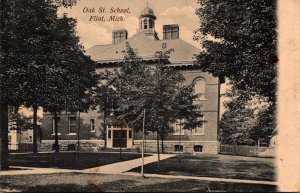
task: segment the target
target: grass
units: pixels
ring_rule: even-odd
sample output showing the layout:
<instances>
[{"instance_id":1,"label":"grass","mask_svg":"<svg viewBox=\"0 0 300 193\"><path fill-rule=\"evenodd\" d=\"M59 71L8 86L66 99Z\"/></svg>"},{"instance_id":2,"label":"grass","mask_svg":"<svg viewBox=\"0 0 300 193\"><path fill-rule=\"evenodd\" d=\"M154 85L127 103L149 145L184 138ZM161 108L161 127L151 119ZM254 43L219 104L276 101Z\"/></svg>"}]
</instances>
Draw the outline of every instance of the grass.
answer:
<instances>
[{"instance_id":1,"label":"grass","mask_svg":"<svg viewBox=\"0 0 300 193\"><path fill-rule=\"evenodd\" d=\"M140 158L141 158L141 154L126 153L122 153L122 157L121 161L119 153L80 153L76 156L76 152L62 152L58 153L51 153L29 154L13 154L9 155L9 161L11 166L39 167L46 168L74 169L85 169L94 167L101 166L108 164ZM147 154L144 156L150 156ZM77 157L77 165L76 163L76 159Z\"/></svg>"},{"instance_id":2,"label":"grass","mask_svg":"<svg viewBox=\"0 0 300 193\"><path fill-rule=\"evenodd\" d=\"M174 179L152 178L143 178L135 176L117 175L88 174L67 173L69 174L28 175L4 176L0 176L0 192L10 191L31 192L111 192L167 192L206 192L210 191L233 192L276 192L276 186L268 185L235 183L215 182L192 180Z\"/></svg>"},{"instance_id":3,"label":"grass","mask_svg":"<svg viewBox=\"0 0 300 193\"><path fill-rule=\"evenodd\" d=\"M181 157L174 157L164 160L160 161L160 169L157 168L157 163L153 163L146 165L144 169L145 173L155 173L169 175L199 176L206 177L229 178L238 179L261 180L271 181L275 181L275 172L274 159L266 158L260 158L248 157L225 155L199 155L195 156L191 155L181 155ZM134 168L131 172L140 172L140 167Z\"/></svg>"}]
</instances>

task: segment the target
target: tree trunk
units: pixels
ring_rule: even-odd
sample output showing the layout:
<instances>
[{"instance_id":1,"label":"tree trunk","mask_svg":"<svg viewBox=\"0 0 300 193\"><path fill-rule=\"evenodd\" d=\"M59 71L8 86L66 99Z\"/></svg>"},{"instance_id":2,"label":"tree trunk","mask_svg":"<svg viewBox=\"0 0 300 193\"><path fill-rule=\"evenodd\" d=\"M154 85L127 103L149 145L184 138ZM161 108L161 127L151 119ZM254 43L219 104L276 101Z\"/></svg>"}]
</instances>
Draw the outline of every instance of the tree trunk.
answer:
<instances>
[{"instance_id":1,"label":"tree trunk","mask_svg":"<svg viewBox=\"0 0 300 193\"><path fill-rule=\"evenodd\" d=\"M38 153L38 143L37 139L38 141L37 132L37 112L38 108L37 106L33 106L33 153Z\"/></svg>"},{"instance_id":2,"label":"tree trunk","mask_svg":"<svg viewBox=\"0 0 300 193\"><path fill-rule=\"evenodd\" d=\"M107 145L107 133L106 118L106 114L108 113L104 112L103 120L104 118L103 123L103 128L104 126L103 131L103 132L104 144L105 142L104 146L106 149Z\"/></svg>"},{"instance_id":3,"label":"tree trunk","mask_svg":"<svg viewBox=\"0 0 300 193\"><path fill-rule=\"evenodd\" d=\"M5 170L9 169L8 156L9 156L8 143L8 104L6 104L2 103L1 97L0 99L0 139L0 170ZM2 94L1 92L0 95Z\"/></svg>"},{"instance_id":4,"label":"tree trunk","mask_svg":"<svg viewBox=\"0 0 300 193\"><path fill-rule=\"evenodd\" d=\"M3 91L2 87L3 83L2 81L4 81L2 75L1 77L2 70L0 73L0 170L5 170L9 168L8 157L9 153L8 146L8 104L3 102ZM1 23L0 28L1 32L6 27L6 21L8 18L8 10L9 6L7 0L1 0L0 3L1 20L0 21ZM1 58L0 65L5 64L6 64L7 60L6 55L8 51L8 46L6 42L7 41L2 41L3 37L1 35L1 42L0 40L1 46L1 50L0 51L1 55L0 60Z\"/></svg>"},{"instance_id":5,"label":"tree trunk","mask_svg":"<svg viewBox=\"0 0 300 193\"><path fill-rule=\"evenodd\" d=\"M161 152L164 153L164 137L162 133L161 136Z\"/></svg>"},{"instance_id":6,"label":"tree trunk","mask_svg":"<svg viewBox=\"0 0 300 193\"><path fill-rule=\"evenodd\" d=\"M159 169L160 166L160 154L159 141L159 129L157 132L157 150L158 160L157 165Z\"/></svg>"},{"instance_id":7,"label":"tree trunk","mask_svg":"<svg viewBox=\"0 0 300 193\"><path fill-rule=\"evenodd\" d=\"M54 123L55 137L55 142L54 147L55 145L54 150L55 148L55 153L58 153L59 151L58 136L58 126L57 119L58 121L57 113L55 110L54 115Z\"/></svg>"}]
</instances>

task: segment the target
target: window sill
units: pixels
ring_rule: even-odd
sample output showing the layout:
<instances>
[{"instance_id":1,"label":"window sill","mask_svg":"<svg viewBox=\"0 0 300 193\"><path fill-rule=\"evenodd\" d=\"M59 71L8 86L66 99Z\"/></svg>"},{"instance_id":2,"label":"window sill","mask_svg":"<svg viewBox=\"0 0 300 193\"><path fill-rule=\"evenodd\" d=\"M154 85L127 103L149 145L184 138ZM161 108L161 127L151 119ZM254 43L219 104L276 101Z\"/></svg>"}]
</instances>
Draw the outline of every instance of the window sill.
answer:
<instances>
[{"instance_id":1,"label":"window sill","mask_svg":"<svg viewBox=\"0 0 300 193\"><path fill-rule=\"evenodd\" d=\"M54 133L50 135L54 136L56 134ZM57 133L57 135L61 135L61 133Z\"/></svg>"},{"instance_id":2,"label":"window sill","mask_svg":"<svg viewBox=\"0 0 300 193\"><path fill-rule=\"evenodd\" d=\"M181 135L186 135L183 133L176 133L172 134L176 136L177 134L178 136Z\"/></svg>"},{"instance_id":3,"label":"window sill","mask_svg":"<svg viewBox=\"0 0 300 193\"><path fill-rule=\"evenodd\" d=\"M91 130L90 133L95 133L95 130Z\"/></svg>"},{"instance_id":4,"label":"window sill","mask_svg":"<svg viewBox=\"0 0 300 193\"><path fill-rule=\"evenodd\" d=\"M70 133L66 135L72 135L73 136L78 134L75 133Z\"/></svg>"},{"instance_id":5,"label":"window sill","mask_svg":"<svg viewBox=\"0 0 300 193\"><path fill-rule=\"evenodd\" d=\"M194 133L191 135L196 136L204 136L204 133Z\"/></svg>"}]
</instances>

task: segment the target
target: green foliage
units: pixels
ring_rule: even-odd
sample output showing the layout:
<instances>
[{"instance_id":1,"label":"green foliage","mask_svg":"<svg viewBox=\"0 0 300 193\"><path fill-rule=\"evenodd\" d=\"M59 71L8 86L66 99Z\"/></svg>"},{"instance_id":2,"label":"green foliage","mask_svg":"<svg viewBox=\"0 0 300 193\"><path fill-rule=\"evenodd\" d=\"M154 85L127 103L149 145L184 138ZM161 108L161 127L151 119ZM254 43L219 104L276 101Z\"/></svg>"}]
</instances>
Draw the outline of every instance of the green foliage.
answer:
<instances>
[{"instance_id":1,"label":"green foliage","mask_svg":"<svg viewBox=\"0 0 300 193\"><path fill-rule=\"evenodd\" d=\"M28 107L32 107L34 111L33 125L34 133L34 152L36 152L36 115L38 107L42 106L45 110L55 114L63 110L74 111L81 111L89 109L93 92L93 87L97 82L97 78L93 61L88 57L84 55L84 51L79 42L79 38L76 34L76 19L69 18L65 15L60 19L57 15L57 10L59 6L71 7L77 1L71 0L45 0L41 1L35 0L14 0L10 1L1 1L1 58L0 73L1 99L12 105L17 106L22 104Z\"/></svg>"},{"instance_id":2,"label":"green foliage","mask_svg":"<svg viewBox=\"0 0 300 193\"><path fill-rule=\"evenodd\" d=\"M276 111L273 103L267 103L254 98L251 100L245 99L240 92L232 87L226 94L230 97L229 101L225 102L226 111L222 115L220 123L220 131L221 143L226 144L253 145L257 145L258 140L268 144L271 137L275 135L276 133L275 113Z\"/></svg>"},{"instance_id":3,"label":"green foliage","mask_svg":"<svg viewBox=\"0 0 300 193\"><path fill-rule=\"evenodd\" d=\"M124 62L119 71L114 71L113 80L109 83L115 86L115 93L111 94L116 102L115 103L117 107L115 114L119 120L124 120L131 127L139 131L142 127L143 110L146 109L146 117L145 128L149 131L158 132L163 137L173 130L170 124L180 118L188 120L185 129L192 129L200 125L199 121L194 121L192 126L192 119L197 119L194 117L199 117L200 106L192 103L196 96L194 93L194 85L184 85L184 78L179 72L167 67L164 65L168 60L169 55L172 51L172 49L168 50L164 49L155 53L157 59L157 63L152 65L145 64L143 60L137 56L136 52L127 44L124 53Z\"/></svg>"},{"instance_id":4,"label":"green foliage","mask_svg":"<svg viewBox=\"0 0 300 193\"><path fill-rule=\"evenodd\" d=\"M200 26L195 35L195 39L199 41L203 46L204 50L197 57L197 64L203 70L211 73L216 76L229 78L233 91L227 95L231 100L227 104L227 109L222 118L220 127L222 128L222 142L227 143L233 143L233 140L240 144L253 144L260 138L267 140L273 132L275 134L276 120L276 85L277 61L278 63L276 44L277 46L277 39L276 0L270 0L263 1L245 0L219 1L213 0L199 0L200 6L196 11L201 21ZM264 101L267 105L260 110L258 114L254 115L249 105L253 99Z\"/></svg>"},{"instance_id":5,"label":"green foliage","mask_svg":"<svg viewBox=\"0 0 300 193\"><path fill-rule=\"evenodd\" d=\"M237 89L244 91L244 96L250 98L256 95L266 98L269 102L275 102L277 62L277 53L276 46L277 42L276 19L276 0L259 1L247 0L243 1L239 0L228 1L224 0L219 1L201 0L200 3L201 7L197 9L196 13L199 17L201 21L200 27L195 35L195 39L200 41L205 49L197 57L197 63L202 70L210 72L214 75L219 76L224 76L230 79Z\"/></svg>"},{"instance_id":6,"label":"green foliage","mask_svg":"<svg viewBox=\"0 0 300 193\"><path fill-rule=\"evenodd\" d=\"M24 131L31 129L33 129L33 117L31 116L25 116L22 114L18 112L19 108L10 106L9 109L9 120L10 130L15 130L19 132ZM42 120L42 118L40 117L38 117L40 123Z\"/></svg>"}]
</instances>

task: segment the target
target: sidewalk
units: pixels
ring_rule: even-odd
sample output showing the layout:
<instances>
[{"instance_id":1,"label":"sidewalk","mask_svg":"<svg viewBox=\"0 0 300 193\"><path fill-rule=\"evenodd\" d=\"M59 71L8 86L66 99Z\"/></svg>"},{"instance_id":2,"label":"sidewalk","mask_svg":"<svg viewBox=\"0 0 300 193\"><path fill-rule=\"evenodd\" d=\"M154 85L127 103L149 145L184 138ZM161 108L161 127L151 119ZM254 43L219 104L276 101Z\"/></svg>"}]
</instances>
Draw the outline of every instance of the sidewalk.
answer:
<instances>
[{"instance_id":1,"label":"sidewalk","mask_svg":"<svg viewBox=\"0 0 300 193\"><path fill-rule=\"evenodd\" d=\"M103 166L91 168L84 171L87 171L89 173L96 173L113 174L117 174L125 172L142 165L142 158L139 158L137 159L126 161L116 163ZM152 156L145 157L144 159L144 163L145 165L157 161L157 154L153 154ZM160 160L163 160L172 157L176 156L176 154L160 154Z\"/></svg>"},{"instance_id":2,"label":"sidewalk","mask_svg":"<svg viewBox=\"0 0 300 193\"><path fill-rule=\"evenodd\" d=\"M125 175L141 177L141 173L126 172L137 167L141 166L142 162L142 158L138 158L133 160L125 161L107 165L81 170L55 169L57 168L40 168L26 167L12 166L10 171L0 171L0 176L11 175L20 175L41 174L46 174L69 173L77 173L94 174L98 173L103 174L110 174ZM220 182L242 183L253 184L277 185L277 182L269 181L248 180L240 179L231 179L225 178L207 177L185 176L170 175L152 174L144 174L145 177L154 178L185 179ZM144 165L157 161L157 154L153 154L155 155L149 156L144 158ZM176 154L161 154L160 157L161 160L176 156Z\"/></svg>"},{"instance_id":3,"label":"sidewalk","mask_svg":"<svg viewBox=\"0 0 300 193\"><path fill-rule=\"evenodd\" d=\"M37 174L41 174L68 173L93 173L114 174L119 174L130 170L136 167L137 167L141 166L142 162L142 158L126 161L110 164L98 167L91 168L83 170L78 170L74 169L74 170L67 169L47 168L27 167L15 166L11 166L11 169L7 171L0 171L0 175L22 175ZM153 154L155 155L149 156L144 158L144 163L145 165L157 161L157 154ZM172 157L177 155L175 154L160 154L160 160L163 160Z\"/></svg>"}]
</instances>

